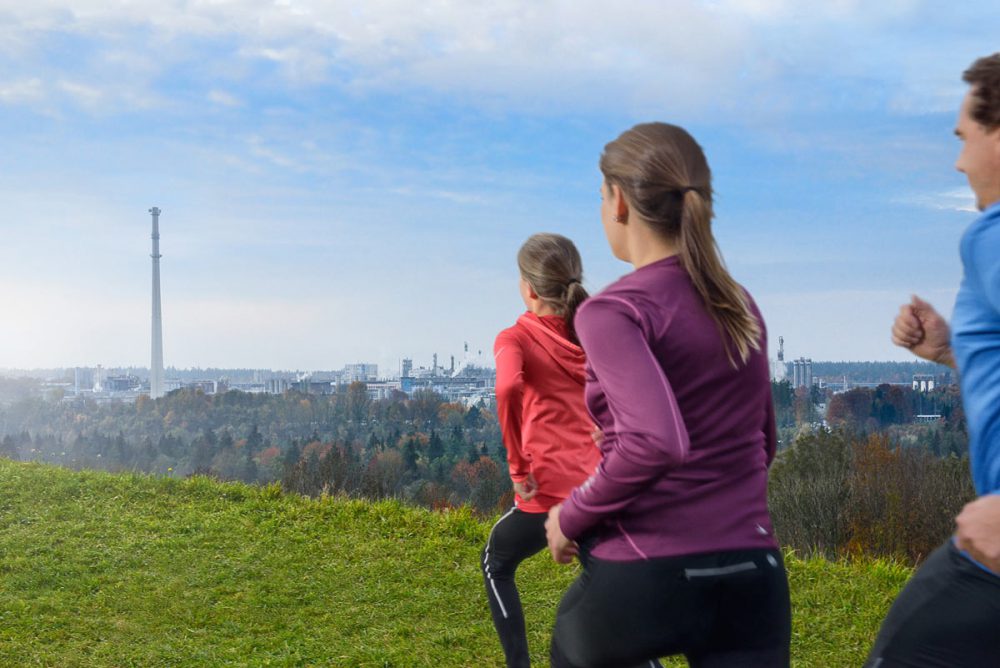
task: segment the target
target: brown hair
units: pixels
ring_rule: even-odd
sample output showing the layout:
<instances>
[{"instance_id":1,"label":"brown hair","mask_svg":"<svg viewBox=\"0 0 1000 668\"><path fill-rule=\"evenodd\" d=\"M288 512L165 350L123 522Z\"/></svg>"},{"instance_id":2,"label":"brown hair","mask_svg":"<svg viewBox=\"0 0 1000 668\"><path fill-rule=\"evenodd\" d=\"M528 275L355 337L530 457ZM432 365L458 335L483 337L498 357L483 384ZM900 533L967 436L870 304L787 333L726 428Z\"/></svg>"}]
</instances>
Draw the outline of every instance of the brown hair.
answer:
<instances>
[{"instance_id":1,"label":"brown hair","mask_svg":"<svg viewBox=\"0 0 1000 668\"><path fill-rule=\"evenodd\" d=\"M581 259L577 249L571 240L561 235L550 233L539 233L528 238L518 251L517 260L521 275L540 299L565 319L572 340L578 343L573 322L577 308L589 296L582 284L583 276Z\"/></svg>"},{"instance_id":2,"label":"brown hair","mask_svg":"<svg viewBox=\"0 0 1000 668\"><path fill-rule=\"evenodd\" d=\"M1000 127L1000 52L977 59L963 74L963 80L974 88L975 103L970 113L973 119L990 131Z\"/></svg>"},{"instance_id":3,"label":"brown hair","mask_svg":"<svg viewBox=\"0 0 1000 668\"><path fill-rule=\"evenodd\" d=\"M737 368L734 350L742 363L746 363L752 350L760 350L762 328L757 318L750 310L746 293L728 273L711 230L711 220L713 216L711 173L702 149L683 128L663 123L639 124L606 145L599 164L608 188L617 184L635 216L678 247L680 260L714 320L730 343L725 347L730 361Z\"/></svg>"}]
</instances>

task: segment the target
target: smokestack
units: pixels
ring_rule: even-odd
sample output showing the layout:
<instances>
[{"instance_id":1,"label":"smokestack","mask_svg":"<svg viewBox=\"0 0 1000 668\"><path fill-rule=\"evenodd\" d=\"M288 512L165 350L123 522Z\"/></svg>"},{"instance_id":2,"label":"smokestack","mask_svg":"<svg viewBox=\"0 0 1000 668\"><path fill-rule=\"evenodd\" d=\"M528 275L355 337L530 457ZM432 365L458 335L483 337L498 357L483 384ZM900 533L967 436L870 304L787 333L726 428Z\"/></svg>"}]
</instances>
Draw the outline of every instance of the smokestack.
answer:
<instances>
[{"instance_id":1,"label":"smokestack","mask_svg":"<svg viewBox=\"0 0 1000 668\"><path fill-rule=\"evenodd\" d=\"M164 379L162 341L162 327L160 285L160 264L158 219L161 212L160 208L154 207L149 210L152 216L152 328L150 380L150 398L155 399L163 396Z\"/></svg>"}]
</instances>

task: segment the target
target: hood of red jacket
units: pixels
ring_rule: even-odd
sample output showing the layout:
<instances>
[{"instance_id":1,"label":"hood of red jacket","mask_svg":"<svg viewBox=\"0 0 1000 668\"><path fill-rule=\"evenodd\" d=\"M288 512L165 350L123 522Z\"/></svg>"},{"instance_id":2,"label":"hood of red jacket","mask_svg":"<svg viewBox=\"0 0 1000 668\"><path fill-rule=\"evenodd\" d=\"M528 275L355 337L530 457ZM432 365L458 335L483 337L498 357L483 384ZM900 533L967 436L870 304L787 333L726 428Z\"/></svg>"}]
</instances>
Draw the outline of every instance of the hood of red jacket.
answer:
<instances>
[{"instance_id":1,"label":"hood of red jacket","mask_svg":"<svg viewBox=\"0 0 1000 668\"><path fill-rule=\"evenodd\" d=\"M556 363L562 369L575 380L583 386L585 379L584 369L585 353L580 346L569 339L568 328L563 318L558 316L539 316L527 311L518 318L517 323Z\"/></svg>"}]
</instances>

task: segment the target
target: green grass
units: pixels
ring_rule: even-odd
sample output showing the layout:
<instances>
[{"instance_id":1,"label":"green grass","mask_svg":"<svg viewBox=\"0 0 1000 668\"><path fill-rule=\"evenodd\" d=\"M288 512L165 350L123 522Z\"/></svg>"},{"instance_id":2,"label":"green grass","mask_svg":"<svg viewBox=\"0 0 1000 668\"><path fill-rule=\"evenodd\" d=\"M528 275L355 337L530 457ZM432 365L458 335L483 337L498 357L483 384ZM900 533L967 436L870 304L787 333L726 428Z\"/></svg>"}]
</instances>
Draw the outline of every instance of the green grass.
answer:
<instances>
[{"instance_id":1,"label":"green grass","mask_svg":"<svg viewBox=\"0 0 1000 668\"><path fill-rule=\"evenodd\" d=\"M75 472L44 465L0 461L0 666L463 666L502 665L502 656L489 619L477 561L490 526L466 511L434 513L393 502L372 503L338 498L314 500L282 495L276 487L256 488L198 478L183 481L138 475ZM883 562L833 563L788 557L794 610L793 664L797 666L860 666L887 607L910 573L907 569ZM558 567L542 553L522 565L519 575L535 664L546 665L548 634L559 597L575 576L577 567Z\"/></svg>"}]
</instances>

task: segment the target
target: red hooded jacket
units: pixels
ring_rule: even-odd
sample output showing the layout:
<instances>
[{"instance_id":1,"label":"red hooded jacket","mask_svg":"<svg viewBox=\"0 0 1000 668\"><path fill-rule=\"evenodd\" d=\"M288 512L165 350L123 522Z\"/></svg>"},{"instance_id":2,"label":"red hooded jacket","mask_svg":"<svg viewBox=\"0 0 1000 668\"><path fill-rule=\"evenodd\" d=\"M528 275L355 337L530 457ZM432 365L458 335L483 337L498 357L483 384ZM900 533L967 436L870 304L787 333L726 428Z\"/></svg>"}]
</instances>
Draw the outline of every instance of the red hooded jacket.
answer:
<instances>
[{"instance_id":1,"label":"red hooded jacket","mask_svg":"<svg viewBox=\"0 0 1000 668\"><path fill-rule=\"evenodd\" d=\"M527 312L520 316L514 326L504 330L497 336L495 344L497 409L512 480L521 483L532 473L538 485L538 492L529 502L515 496L516 506L524 512L543 512L566 499L571 491L592 475L602 457L591 435L595 428L584 402L584 370L585 356L580 346L569 340L565 320L558 316L540 316Z\"/></svg>"}]
</instances>

